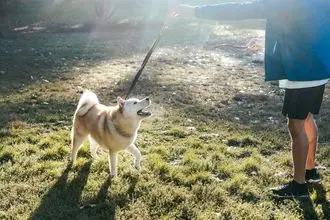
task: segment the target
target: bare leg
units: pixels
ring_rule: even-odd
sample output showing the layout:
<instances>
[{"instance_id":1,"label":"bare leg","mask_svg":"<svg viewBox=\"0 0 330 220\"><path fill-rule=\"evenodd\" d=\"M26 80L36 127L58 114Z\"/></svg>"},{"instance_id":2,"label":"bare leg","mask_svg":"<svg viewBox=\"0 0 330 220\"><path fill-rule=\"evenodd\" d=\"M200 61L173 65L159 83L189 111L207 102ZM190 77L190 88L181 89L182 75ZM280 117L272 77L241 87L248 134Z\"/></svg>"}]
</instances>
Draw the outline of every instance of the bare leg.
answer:
<instances>
[{"instance_id":1,"label":"bare leg","mask_svg":"<svg viewBox=\"0 0 330 220\"><path fill-rule=\"evenodd\" d=\"M294 167L294 180L300 184L305 183L305 171L306 162L308 151L308 140L304 125L305 125L305 120L291 119L289 119L289 121L288 126L291 137L292 143L292 152Z\"/></svg>"},{"instance_id":2,"label":"bare leg","mask_svg":"<svg viewBox=\"0 0 330 220\"><path fill-rule=\"evenodd\" d=\"M141 154L138 148L133 144L131 145L127 148L127 151L133 155L135 159L135 160L134 164L135 168L140 169L141 155Z\"/></svg>"},{"instance_id":3,"label":"bare leg","mask_svg":"<svg viewBox=\"0 0 330 220\"><path fill-rule=\"evenodd\" d=\"M306 165L306 169L311 169L315 168L315 156L318 140L318 130L317 125L314 119L312 114L309 114L306 120L305 121L305 129L308 139L308 152Z\"/></svg>"},{"instance_id":4,"label":"bare leg","mask_svg":"<svg viewBox=\"0 0 330 220\"><path fill-rule=\"evenodd\" d=\"M109 167L111 175L113 176L117 176L117 152L109 152L109 163L110 167Z\"/></svg>"}]
</instances>

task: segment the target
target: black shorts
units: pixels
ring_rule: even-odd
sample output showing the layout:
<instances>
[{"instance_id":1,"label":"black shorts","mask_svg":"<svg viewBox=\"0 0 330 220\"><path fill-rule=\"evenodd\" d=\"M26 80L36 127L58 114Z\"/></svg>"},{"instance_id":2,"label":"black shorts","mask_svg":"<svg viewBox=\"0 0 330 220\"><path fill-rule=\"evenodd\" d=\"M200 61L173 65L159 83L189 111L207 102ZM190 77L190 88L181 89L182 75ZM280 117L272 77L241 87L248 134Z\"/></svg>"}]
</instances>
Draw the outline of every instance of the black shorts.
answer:
<instances>
[{"instance_id":1,"label":"black shorts","mask_svg":"<svg viewBox=\"0 0 330 220\"><path fill-rule=\"evenodd\" d=\"M294 119L298 119L302 120L306 119L309 113L318 114L321 106L325 87L325 85L315 87L296 89L285 89L285 95L284 102L282 111L283 115L289 118Z\"/></svg>"}]
</instances>

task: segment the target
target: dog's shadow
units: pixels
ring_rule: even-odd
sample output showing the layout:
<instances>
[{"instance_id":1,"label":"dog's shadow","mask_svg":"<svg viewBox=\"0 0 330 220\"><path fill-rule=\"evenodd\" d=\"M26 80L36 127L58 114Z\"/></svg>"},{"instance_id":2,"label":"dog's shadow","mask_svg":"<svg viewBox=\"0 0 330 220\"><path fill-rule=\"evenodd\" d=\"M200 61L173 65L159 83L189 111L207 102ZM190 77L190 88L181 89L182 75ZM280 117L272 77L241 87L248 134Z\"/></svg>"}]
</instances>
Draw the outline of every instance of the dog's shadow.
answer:
<instances>
[{"instance_id":1,"label":"dog's shadow","mask_svg":"<svg viewBox=\"0 0 330 220\"><path fill-rule=\"evenodd\" d=\"M58 180L42 199L39 205L28 218L32 220L47 219L59 219L63 220L68 219L94 219L92 218L101 219L115 219L115 214L116 206L124 206L129 200L126 195L119 195L109 198L108 197L108 189L111 187L112 177L110 176L104 181L95 198L88 201L81 202L81 196L89 175L92 161L90 161L81 166L74 178L70 182L68 179L72 165L69 163Z\"/></svg>"},{"instance_id":2,"label":"dog's shadow","mask_svg":"<svg viewBox=\"0 0 330 220\"><path fill-rule=\"evenodd\" d=\"M68 177L72 166L73 165L69 163L58 180L43 198L40 203L39 207L34 210L29 219L35 220L40 219L76 219L77 215L78 206L81 195L85 185L87 181L90 170L91 164L91 160L82 166L78 171L76 175L72 181L68 182Z\"/></svg>"},{"instance_id":3,"label":"dog's shadow","mask_svg":"<svg viewBox=\"0 0 330 220\"><path fill-rule=\"evenodd\" d=\"M90 219L94 217L94 218L99 219L106 219L111 220L115 219L116 200L116 198L112 198L110 201L107 197L108 194L108 190L111 185L112 178L113 177L109 176L102 185L95 199L88 201L83 202L83 203L80 207L80 216L84 216L86 218Z\"/></svg>"},{"instance_id":4,"label":"dog's shadow","mask_svg":"<svg viewBox=\"0 0 330 220\"><path fill-rule=\"evenodd\" d=\"M46 219L80 219L90 213L86 213L80 203L81 194L87 182L90 171L92 161L89 161L79 168L78 172L72 180L68 183L68 178L72 165L69 163L58 180L42 199L39 205L30 216L29 219L33 220ZM110 186L111 182L111 178L108 178L103 185L100 190L94 202L100 203L106 199L107 191ZM115 209L109 210L109 207L107 207L108 219L112 219L112 216L115 216Z\"/></svg>"}]
</instances>

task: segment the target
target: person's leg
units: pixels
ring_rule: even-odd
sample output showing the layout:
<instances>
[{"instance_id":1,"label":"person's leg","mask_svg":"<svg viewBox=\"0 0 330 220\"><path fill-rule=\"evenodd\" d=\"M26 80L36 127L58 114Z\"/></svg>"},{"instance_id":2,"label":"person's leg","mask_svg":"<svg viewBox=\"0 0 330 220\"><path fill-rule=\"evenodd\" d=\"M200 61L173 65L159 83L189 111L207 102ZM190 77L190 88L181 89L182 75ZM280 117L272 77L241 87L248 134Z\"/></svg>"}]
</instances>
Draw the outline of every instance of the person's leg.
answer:
<instances>
[{"instance_id":1,"label":"person's leg","mask_svg":"<svg viewBox=\"0 0 330 220\"><path fill-rule=\"evenodd\" d=\"M293 179L298 183L301 184L305 183L305 173L306 169L305 169L308 151L308 138L305 129L305 120L295 119L290 119L289 117L288 128L290 133L292 144L291 142L292 148L292 153L294 168L294 175Z\"/></svg>"},{"instance_id":2,"label":"person's leg","mask_svg":"<svg viewBox=\"0 0 330 220\"><path fill-rule=\"evenodd\" d=\"M311 182L320 181L319 175L317 175L316 169L306 170L306 168L315 167L315 150L317 143L317 128L312 116L312 114L318 114L322 101L324 89L324 85L321 86L308 88L294 89L286 89L285 92L284 102L282 111L283 115L289 118L288 126L292 142L292 154L294 166L294 179L288 183L275 188L270 188L275 196L281 198L288 198L292 197L301 198L308 198L309 196L308 187L306 181Z\"/></svg>"},{"instance_id":3,"label":"person's leg","mask_svg":"<svg viewBox=\"0 0 330 220\"><path fill-rule=\"evenodd\" d=\"M308 189L307 185L305 181L305 172L306 172L305 168L308 151L308 138L304 128L305 123L305 119L294 119L289 116L288 123L288 128L290 135L291 139L292 153L294 168L293 174L294 172L293 180L288 183L275 188L271 188L274 196L280 198L290 198L294 197L297 198L304 199L308 198Z\"/></svg>"},{"instance_id":4,"label":"person's leg","mask_svg":"<svg viewBox=\"0 0 330 220\"><path fill-rule=\"evenodd\" d=\"M317 125L314 119L313 120L313 115L310 113L305 121L305 129L308 139L308 154L306 164L306 169L310 170L315 168L315 154L317 146L318 138L318 130Z\"/></svg>"},{"instance_id":5,"label":"person's leg","mask_svg":"<svg viewBox=\"0 0 330 220\"><path fill-rule=\"evenodd\" d=\"M294 176L293 180L285 184L283 184L278 187L271 188L272 192L275 197L282 198L292 198L292 197L304 199L304 198L308 198L308 188L305 182L305 170L306 160L308 152L308 138L305 129L305 120L307 117L309 110L305 108L309 106L305 99L307 92L303 89L286 89L282 113L288 118L288 128L291 139L292 155L294 167L293 174L294 172Z\"/></svg>"},{"instance_id":6,"label":"person's leg","mask_svg":"<svg viewBox=\"0 0 330 220\"><path fill-rule=\"evenodd\" d=\"M305 130L308 137L309 146L306 164L306 172L305 177L306 181L312 183L316 183L321 181L321 177L316 168L315 167L315 156L316 150L318 143L318 130L317 125L314 119L313 118L313 114L310 113L307 118L305 122Z\"/></svg>"}]
</instances>

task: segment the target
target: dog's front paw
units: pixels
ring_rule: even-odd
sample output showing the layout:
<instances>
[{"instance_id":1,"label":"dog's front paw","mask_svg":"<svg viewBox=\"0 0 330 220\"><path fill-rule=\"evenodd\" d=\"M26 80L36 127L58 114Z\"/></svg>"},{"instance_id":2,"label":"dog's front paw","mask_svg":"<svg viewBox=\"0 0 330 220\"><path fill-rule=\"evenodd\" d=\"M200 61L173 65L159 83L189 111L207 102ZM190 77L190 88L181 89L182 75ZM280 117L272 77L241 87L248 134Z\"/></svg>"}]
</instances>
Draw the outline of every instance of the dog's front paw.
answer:
<instances>
[{"instance_id":1,"label":"dog's front paw","mask_svg":"<svg viewBox=\"0 0 330 220\"><path fill-rule=\"evenodd\" d=\"M118 176L117 173L111 173L111 177L117 177Z\"/></svg>"},{"instance_id":2,"label":"dog's front paw","mask_svg":"<svg viewBox=\"0 0 330 220\"><path fill-rule=\"evenodd\" d=\"M142 169L141 168L140 164L135 164L134 167L138 170Z\"/></svg>"},{"instance_id":3,"label":"dog's front paw","mask_svg":"<svg viewBox=\"0 0 330 220\"><path fill-rule=\"evenodd\" d=\"M75 163L76 159L76 157L70 156L72 157L68 158L68 163L72 165Z\"/></svg>"}]
</instances>

